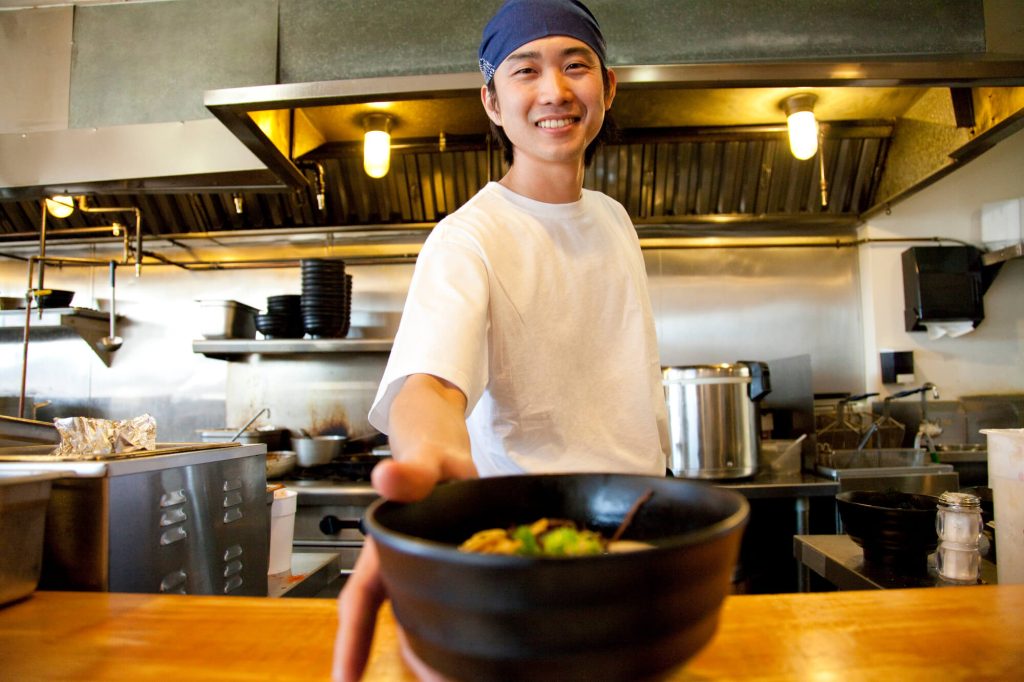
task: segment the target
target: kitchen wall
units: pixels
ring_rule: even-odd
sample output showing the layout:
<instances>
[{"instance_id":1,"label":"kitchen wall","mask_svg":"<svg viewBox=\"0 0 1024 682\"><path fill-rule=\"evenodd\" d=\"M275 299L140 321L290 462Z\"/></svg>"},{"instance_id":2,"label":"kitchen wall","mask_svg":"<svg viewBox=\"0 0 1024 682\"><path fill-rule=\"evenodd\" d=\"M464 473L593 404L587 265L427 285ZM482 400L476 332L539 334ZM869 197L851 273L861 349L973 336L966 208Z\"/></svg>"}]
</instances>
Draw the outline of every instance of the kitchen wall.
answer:
<instances>
[{"instance_id":1,"label":"kitchen wall","mask_svg":"<svg viewBox=\"0 0 1024 682\"><path fill-rule=\"evenodd\" d=\"M914 244L902 243L873 243L860 247L860 284L864 330L864 367L868 391L879 391L884 396L907 387L881 384L879 352L883 349L914 352L915 382L930 381L939 387L943 399L982 394L1024 393L1024 305L1020 299L1024 291L1024 258L1006 262L984 297L985 317L975 331L958 338L929 339L927 332L905 332L901 253ZM912 237L925 238L936 236L962 240L981 247L980 211L983 203L1024 197L1024 132L1018 132L993 149L915 195L891 208L889 214L872 217L860 230L860 236L870 238Z\"/></svg>"},{"instance_id":2,"label":"kitchen wall","mask_svg":"<svg viewBox=\"0 0 1024 682\"><path fill-rule=\"evenodd\" d=\"M204 108L204 91L243 86L383 76L474 71L481 26L500 0L448 0L444 3L400 0L376 3L332 0L180 0L153 2L64 2L0 0L0 64L5 65L5 97L0 102L0 189L262 169L262 164ZM943 55L984 54L994 36L996 47L1013 43L1022 23L1019 10L1005 0L904 0L898 6L843 0L773 3L752 0L692 0L688 2L592 0L590 4L607 34L611 65ZM1012 29L991 36L990 23Z\"/></svg>"}]
</instances>

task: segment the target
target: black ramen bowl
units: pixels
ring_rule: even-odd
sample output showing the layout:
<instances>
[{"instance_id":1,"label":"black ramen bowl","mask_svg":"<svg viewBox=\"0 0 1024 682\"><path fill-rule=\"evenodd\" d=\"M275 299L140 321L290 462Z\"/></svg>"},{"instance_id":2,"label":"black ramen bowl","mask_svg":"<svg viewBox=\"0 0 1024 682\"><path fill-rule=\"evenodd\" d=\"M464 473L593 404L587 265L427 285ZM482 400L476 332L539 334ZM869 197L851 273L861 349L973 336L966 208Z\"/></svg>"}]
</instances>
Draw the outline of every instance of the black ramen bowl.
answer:
<instances>
[{"instance_id":1,"label":"black ramen bowl","mask_svg":"<svg viewBox=\"0 0 1024 682\"><path fill-rule=\"evenodd\" d=\"M927 556L939 545L935 526L938 500L935 496L901 492L847 491L836 495L837 505L845 530L854 542L863 548L865 563L885 567L904 574L923 574L927 572Z\"/></svg>"},{"instance_id":2,"label":"black ramen bowl","mask_svg":"<svg viewBox=\"0 0 1024 682\"><path fill-rule=\"evenodd\" d=\"M70 290L47 289L45 290L38 290L35 295L36 303L39 308L64 308L70 306L71 302L74 298L75 292Z\"/></svg>"},{"instance_id":3,"label":"black ramen bowl","mask_svg":"<svg viewBox=\"0 0 1024 682\"><path fill-rule=\"evenodd\" d=\"M379 549L381 572L397 618L417 656L448 677L465 680L635 680L659 675L686 661L714 637L722 600L727 596L750 506L740 494L701 482L659 477L603 474L562 474L500 477L442 484L424 501L408 504L379 500L369 507L365 522ZM480 530L530 523L542 517L570 519L610 538L631 508L649 489L654 494L639 508L622 539L651 543L653 549L582 557L541 558L459 552L456 546Z\"/></svg>"}]
</instances>

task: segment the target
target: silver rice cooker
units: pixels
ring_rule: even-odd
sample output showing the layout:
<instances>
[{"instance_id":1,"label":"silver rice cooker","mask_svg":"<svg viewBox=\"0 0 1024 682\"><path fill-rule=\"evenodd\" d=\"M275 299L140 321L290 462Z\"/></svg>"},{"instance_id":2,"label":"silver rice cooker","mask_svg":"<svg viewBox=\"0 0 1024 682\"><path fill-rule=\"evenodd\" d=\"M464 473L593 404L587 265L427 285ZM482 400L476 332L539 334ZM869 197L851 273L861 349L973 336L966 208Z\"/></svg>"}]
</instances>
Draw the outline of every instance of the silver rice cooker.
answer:
<instances>
[{"instance_id":1,"label":"silver rice cooker","mask_svg":"<svg viewBox=\"0 0 1024 682\"><path fill-rule=\"evenodd\" d=\"M676 477L703 479L728 479L750 477L757 473L760 444L760 400L770 392L770 373L767 363L752 361L739 361L734 363L663 368L663 382L667 403L671 444L669 468Z\"/></svg>"}]
</instances>

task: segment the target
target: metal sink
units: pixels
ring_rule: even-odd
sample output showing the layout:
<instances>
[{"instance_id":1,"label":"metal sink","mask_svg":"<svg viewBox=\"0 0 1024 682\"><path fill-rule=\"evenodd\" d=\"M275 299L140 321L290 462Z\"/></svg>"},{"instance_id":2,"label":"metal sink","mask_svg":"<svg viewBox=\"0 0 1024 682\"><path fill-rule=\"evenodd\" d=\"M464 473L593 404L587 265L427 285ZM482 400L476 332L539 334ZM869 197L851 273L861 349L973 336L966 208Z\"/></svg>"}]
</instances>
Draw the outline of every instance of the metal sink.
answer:
<instances>
[{"instance_id":1,"label":"metal sink","mask_svg":"<svg viewBox=\"0 0 1024 682\"><path fill-rule=\"evenodd\" d=\"M842 478L866 476L875 477L884 476L917 475L950 472L954 469L950 464L933 461L929 452L923 449L903 448L886 449L840 450L819 454L817 466L818 473L836 480Z\"/></svg>"},{"instance_id":2,"label":"metal sink","mask_svg":"<svg viewBox=\"0 0 1024 682\"><path fill-rule=\"evenodd\" d=\"M937 444L935 448L939 461L952 463L987 462L987 446L983 444Z\"/></svg>"},{"instance_id":3,"label":"metal sink","mask_svg":"<svg viewBox=\"0 0 1024 682\"><path fill-rule=\"evenodd\" d=\"M835 469L892 468L920 467L934 464L926 450L910 448L877 448L858 450L841 449L819 455L818 461L819 465Z\"/></svg>"}]
</instances>

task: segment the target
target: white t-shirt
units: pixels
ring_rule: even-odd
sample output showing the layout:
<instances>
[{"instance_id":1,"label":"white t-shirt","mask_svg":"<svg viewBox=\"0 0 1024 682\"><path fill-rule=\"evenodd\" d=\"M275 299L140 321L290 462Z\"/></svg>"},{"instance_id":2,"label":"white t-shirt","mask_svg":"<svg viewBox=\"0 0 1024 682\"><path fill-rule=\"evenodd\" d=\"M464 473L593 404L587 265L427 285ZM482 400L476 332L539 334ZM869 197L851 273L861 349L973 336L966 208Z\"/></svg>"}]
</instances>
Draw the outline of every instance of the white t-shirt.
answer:
<instances>
[{"instance_id":1,"label":"white t-shirt","mask_svg":"<svg viewBox=\"0 0 1024 682\"><path fill-rule=\"evenodd\" d=\"M568 204L551 204L530 200L493 181L433 229L418 258L394 346L368 420L387 434L389 409L406 376L417 373L431 374L455 384L467 397L467 423L474 462L481 476L526 473L593 471L664 475L668 450L667 419L658 350L644 264L635 230L623 206L603 194L583 189L581 200Z\"/></svg>"}]
</instances>

